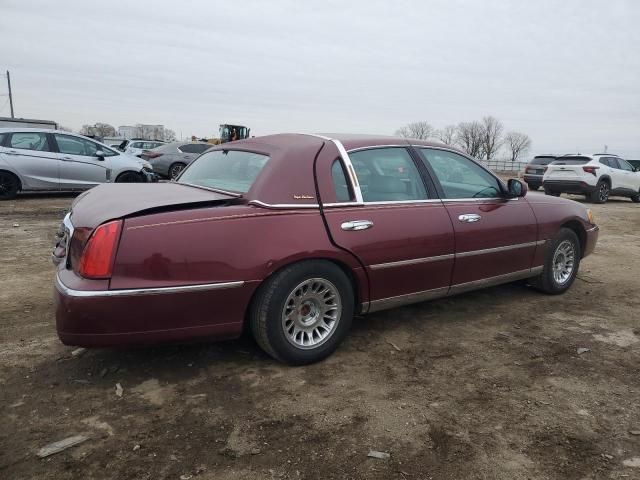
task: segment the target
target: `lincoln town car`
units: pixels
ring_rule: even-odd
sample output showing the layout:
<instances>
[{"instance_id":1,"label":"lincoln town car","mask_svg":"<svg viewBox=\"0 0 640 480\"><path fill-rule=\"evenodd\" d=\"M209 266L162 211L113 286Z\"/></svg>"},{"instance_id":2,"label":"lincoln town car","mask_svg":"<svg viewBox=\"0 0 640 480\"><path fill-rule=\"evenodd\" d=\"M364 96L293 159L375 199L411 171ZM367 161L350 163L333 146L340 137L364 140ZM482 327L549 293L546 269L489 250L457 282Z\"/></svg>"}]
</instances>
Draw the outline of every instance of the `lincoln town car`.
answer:
<instances>
[{"instance_id":1,"label":"lincoln town car","mask_svg":"<svg viewBox=\"0 0 640 480\"><path fill-rule=\"evenodd\" d=\"M574 282L582 259L594 250L599 232L590 211L577 201L527 193L526 185L515 179L505 182L460 150L438 143L389 137L345 135L278 134L239 141L214 147L197 158L172 182L152 184L103 184L77 197L59 230L53 256L57 270L55 280L56 321L59 338L67 345L93 347L235 338L247 329L270 356L290 364L308 364L330 355L347 335L354 316L523 279L545 294L563 294Z\"/></svg>"}]
</instances>

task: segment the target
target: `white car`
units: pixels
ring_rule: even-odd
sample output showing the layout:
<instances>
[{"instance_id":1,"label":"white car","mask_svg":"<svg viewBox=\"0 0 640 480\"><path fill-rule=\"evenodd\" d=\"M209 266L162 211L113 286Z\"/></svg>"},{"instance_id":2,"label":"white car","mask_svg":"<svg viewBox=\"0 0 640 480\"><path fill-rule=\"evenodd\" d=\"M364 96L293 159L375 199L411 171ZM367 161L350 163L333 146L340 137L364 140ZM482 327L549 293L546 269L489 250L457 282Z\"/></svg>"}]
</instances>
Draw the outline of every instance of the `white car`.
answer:
<instances>
[{"instance_id":1,"label":"white car","mask_svg":"<svg viewBox=\"0 0 640 480\"><path fill-rule=\"evenodd\" d=\"M115 182L149 182L157 179L149 162L134 156L121 153L101 143L83 136L64 131L41 129L15 128L0 128L0 200L14 198L19 191L64 191L85 190L102 183Z\"/></svg>"},{"instance_id":2,"label":"white car","mask_svg":"<svg viewBox=\"0 0 640 480\"><path fill-rule=\"evenodd\" d=\"M559 157L549 165L543 176L543 187L547 195L558 196L562 193L584 194L587 199L595 203L605 203L610 196L621 196L630 198L635 203L640 202L640 172L626 161L618 156L609 154L602 154L584 155L579 154L575 155L566 155Z\"/></svg>"},{"instance_id":3,"label":"white car","mask_svg":"<svg viewBox=\"0 0 640 480\"><path fill-rule=\"evenodd\" d=\"M126 153L131 155L138 156L145 151L153 149L160 146L165 145L165 143L160 141L136 140L128 143L124 151Z\"/></svg>"}]
</instances>

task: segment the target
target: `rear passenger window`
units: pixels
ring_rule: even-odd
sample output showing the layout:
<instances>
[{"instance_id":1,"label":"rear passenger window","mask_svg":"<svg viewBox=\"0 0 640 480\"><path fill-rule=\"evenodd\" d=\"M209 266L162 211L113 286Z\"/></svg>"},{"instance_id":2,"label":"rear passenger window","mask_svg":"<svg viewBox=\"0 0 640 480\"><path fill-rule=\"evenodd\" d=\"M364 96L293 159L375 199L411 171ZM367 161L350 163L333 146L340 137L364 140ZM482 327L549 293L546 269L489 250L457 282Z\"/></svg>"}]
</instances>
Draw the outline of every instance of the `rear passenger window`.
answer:
<instances>
[{"instance_id":1,"label":"rear passenger window","mask_svg":"<svg viewBox=\"0 0 640 480\"><path fill-rule=\"evenodd\" d=\"M9 147L19 149L41 151L51 151L49 144L47 135L45 133L33 132L29 132L27 133L13 133L9 141Z\"/></svg>"},{"instance_id":2,"label":"rear passenger window","mask_svg":"<svg viewBox=\"0 0 640 480\"><path fill-rule=\"evenodd\" d=\"M378 202L422 200L427 198L426 190L417 168L406 149L402 148L376 148L349 153L360 186L364 202Z\"/></svg>"},{"instance_id":3,"label":"rear passenger window","mask_svg":"<svg viewBox=\"0 0 640 480\"><path fill-rule=\"evenodd\" d=\"M344 169L341 162L339 160L335 160L332 166L331 173L336 195L337 202L348 202L353 200L349 187Z\"/></svg>"}]
</instances>

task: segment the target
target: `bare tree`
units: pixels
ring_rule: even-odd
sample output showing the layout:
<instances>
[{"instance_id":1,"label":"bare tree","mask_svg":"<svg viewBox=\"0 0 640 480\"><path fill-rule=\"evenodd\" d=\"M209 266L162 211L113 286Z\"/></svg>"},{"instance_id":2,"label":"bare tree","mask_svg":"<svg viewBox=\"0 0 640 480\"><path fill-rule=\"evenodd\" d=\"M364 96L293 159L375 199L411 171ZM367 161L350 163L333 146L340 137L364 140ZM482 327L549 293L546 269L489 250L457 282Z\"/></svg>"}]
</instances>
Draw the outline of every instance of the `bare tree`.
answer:
<instances>
[{"instance_id":1,"label":"bare tree","mask_svg":"<svg viewBox=\"0 0 640 480\"><path fill-rule=\"evenodd\" d=\"M90 125L83 125L80 134L101 137L112 137L116 136L116 130L112 125L105 123L99 122L92 126Z\"/></svg>"},{"instance_id":2,"label":"bare tree","mask_svg":"<svg viewBox=\"0 0 640 480\"><path fill-rule=\"evenodd\" d=\"M455 125L448 125L441 129L436 132L438 139L443 143L450 146L454 145L456 136L457 129Z\"/></svg>"},{"instance_id":3,"label":"bare tree","mask_svg":"<svg viewBox=\"0 0 640 480\"><path fill-rule=\"evenodd\" d=\"M472 122L463 122L459 124L456 129L455 142L469 155L476 158L479 158L482 152L482 145L484 128L482 124L476 120Z\"/></svg>"},{"instance_id":4,"label":"bare tree","mask_svg":"<svg viewBox=\"0 0 640 480\"><path fill-rule=\"evenodd\" d=\"M170 129L165 129L164 132L164 141L168 142L172 142L176 140L176 135L174 131Z\"/></svg>"},{"instance_id":5,"label":"bare tree","mask_svg":"<svg viewBox=\"0 0 640 480\"><path fill-rule=\"evenodd\" d=\"M425 140L431 138L435 135L435 130L433 126L426 121L419 121L410 123L398 129L394 134L407 138L411 138Z\"/></svg>"},{"instance_id":6,"label":"bare tree","mask_svg":"<svg viewBox=\"0 0 640 480\"><path fill-rule=\"evenodd\" d=\"M505 137L504 142L510 152L511 160L513 162L517 161L521 155L528 151L531 145L531 140L529 136L525 134L518 132L512 131L507 133Z\"/></svg>"},{"instance_id":7,"label":"bare tree","mask_svg":"<svg viewBox=\"0 0 640 480\"><path fill-rule=\"evenodd\" d=\"M482 121L482 138L481 155L487 160L491 160L499 150L503 142L502 134L504 129L502 122L491 116L485 116Z\"/></svg>"}]
</instances>

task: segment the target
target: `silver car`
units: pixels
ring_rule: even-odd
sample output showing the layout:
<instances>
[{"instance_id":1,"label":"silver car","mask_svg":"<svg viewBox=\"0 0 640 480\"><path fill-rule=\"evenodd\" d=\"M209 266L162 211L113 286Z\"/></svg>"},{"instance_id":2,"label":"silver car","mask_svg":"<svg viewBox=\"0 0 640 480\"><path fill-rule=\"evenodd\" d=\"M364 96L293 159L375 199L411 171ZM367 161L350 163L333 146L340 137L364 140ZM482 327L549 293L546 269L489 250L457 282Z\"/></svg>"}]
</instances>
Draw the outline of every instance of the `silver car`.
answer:
<instances>
[{"instance_id":1,"label":"silver car","mask_svg":"<svg viewBox=\"0 0 640 480\"><path fill-rule=\"evenodd\" d=\"M102 183L115 182L148 182L156 179L148 162L139 158L121 153L103 144L83 136L64 131L40 129L14 128L0 128L0 199L13 199L19 191L64 191L85 190Z\"/></svg>"},{"instance_id":2,"label":"silver car","mask_svg":"<svg viewBox=\"0 0 640 480\"><path fill-rule=\"evenodd\" d=\"M182 170L202 153L215 145L202 142L173 142L148 151L143 152L139 157L150 162L153 168L154 172L163 177L170 178L176 178Z\"/></svg>"}]
</instances>

